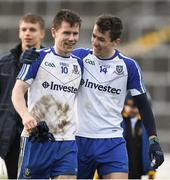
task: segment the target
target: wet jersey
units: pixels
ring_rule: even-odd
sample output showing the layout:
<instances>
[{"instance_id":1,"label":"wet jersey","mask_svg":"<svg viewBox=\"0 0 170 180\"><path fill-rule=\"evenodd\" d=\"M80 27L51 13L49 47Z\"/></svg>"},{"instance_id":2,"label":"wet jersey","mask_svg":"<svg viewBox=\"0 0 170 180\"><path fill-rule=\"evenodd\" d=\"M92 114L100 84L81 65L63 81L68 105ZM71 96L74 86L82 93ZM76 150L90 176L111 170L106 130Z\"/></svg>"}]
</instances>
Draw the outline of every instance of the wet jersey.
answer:
<instances>
[{"instance_id":1,"label":"wet jersey","mask_svg":"<svg viewBox=\"0 0 170 180\"><path fill-rule=\"evenodd\" d=\"M31 85L28 91L28 108L37 121L46 121L47 124L50 130L53 134L56 140L71 140L75 139L76 125L75 115L73 110L75 100L80 83L82 73L81 72L82 65L78 58L71 54L69 57L63 57L56 54L54 48L48 48L39 50L40 58L36 60L30 65L24 64L17 78L26 82Z\"/></svg>"},{"instance_id":2,"label":"wet jersey","mask_svg":"<svg viewBox=\"0 0 170 180\"><path fill-rule=\"evenodd\" d=\"M79 136L91 138L105 138L122 137L122 131L123 131L121 126L122 118L121 112L123 108L125 98L128 90L130 90L132 95L138 95L146 92L145 90L139 66L135 61L127 57L117 50L115 52L114 56L108 59L101 59L92 54L92 51L88 49L80 49L82 48L74 50L73 54L82 59L84 64L84 71L80 89L78 93L77 109L78 113L78 122L79 122L77 135Z\"/></svg>"}]
</instances>

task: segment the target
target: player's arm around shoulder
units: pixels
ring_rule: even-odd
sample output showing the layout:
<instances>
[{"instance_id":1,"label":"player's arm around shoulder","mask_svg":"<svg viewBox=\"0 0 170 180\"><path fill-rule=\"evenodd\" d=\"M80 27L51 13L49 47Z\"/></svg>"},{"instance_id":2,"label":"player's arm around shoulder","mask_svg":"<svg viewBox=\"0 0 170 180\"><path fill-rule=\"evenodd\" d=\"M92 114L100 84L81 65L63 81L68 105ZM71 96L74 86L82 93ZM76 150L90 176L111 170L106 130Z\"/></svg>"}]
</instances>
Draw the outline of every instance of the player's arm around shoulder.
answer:
<instances>
[{"instance_id":1,"label":"player's arm around shoulder","mask_svg":"<svg viewBox=\"0 0 170 180\"><path fill-rule=\"evenodd\" d=\"M81 59L83 59L85 57L91 52L89 48L77 48L73 50L72 53L73 55L79 57Z\"/></svg>"},{"instance_id":2,"label":"player's arm around shoulder","mask_svg":"<svg viewBox=\"0 0 170 180\"><path fill-rule=\"evenodd\" d=\"M26 101L24 96L30 86L30 85L23 81L18 79L16 82L12 92L12 100L14 107L18 113L21 117L23 122L23 124L26 130L29 130L33 128L37 125L37 123L35 119L29 112L26 105Z\"/></svg>"}]
</instances>

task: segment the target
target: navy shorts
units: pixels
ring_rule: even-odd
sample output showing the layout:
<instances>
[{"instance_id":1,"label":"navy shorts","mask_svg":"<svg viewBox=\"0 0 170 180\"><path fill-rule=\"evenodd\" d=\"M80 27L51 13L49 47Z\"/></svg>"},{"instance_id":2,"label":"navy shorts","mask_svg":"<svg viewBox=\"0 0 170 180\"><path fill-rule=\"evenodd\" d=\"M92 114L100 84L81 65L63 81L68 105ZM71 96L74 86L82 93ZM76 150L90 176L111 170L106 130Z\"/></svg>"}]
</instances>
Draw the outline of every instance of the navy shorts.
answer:
<instances>
[{"instance_id":1,"label":"navy shorts","mask_svg":"<svg viewBox=\"0 0 170 180\"><path fill-rule=\"evenodd\" d=\"M27 140L26 140L24 149L23 160L21 167L21 169L19 175L19 179L48 179L51 177L53 177L61 175L77 175L77 146L75 141L74 140L66 141L59 141L51 142L49 141L42 143L35 142L33 143Z\"/></svg>"},{"instance_id":2,"label":"navy shorts","mask_svg":"<svg viewBox=\"0 0 170 180\"><path fill-rule=\"evenodd\" d=\"M128 158L125 141L124 138L110 138L96 139L92 138L76 137L76 141L78 146L78 171L77 178L80 179L92 179L94 175L95 170L97 169L99 176L107 175L107 174L119 172L126 173L128 173Z\"/></svg>"}]
</instances>

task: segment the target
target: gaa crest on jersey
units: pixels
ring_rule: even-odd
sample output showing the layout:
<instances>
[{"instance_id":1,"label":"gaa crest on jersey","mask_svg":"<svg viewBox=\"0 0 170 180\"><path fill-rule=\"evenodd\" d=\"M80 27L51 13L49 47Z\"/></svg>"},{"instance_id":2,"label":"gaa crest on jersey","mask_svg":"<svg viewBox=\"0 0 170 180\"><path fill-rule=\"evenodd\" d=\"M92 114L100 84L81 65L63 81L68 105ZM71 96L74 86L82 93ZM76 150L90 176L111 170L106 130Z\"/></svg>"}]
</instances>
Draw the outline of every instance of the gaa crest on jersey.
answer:
<instances>
[{"instance_id":1,"label":"gaa crest on jersey","mask_svg":"<svg viewBox=\"0 0 170 180\"><path fill-rule=\"evenodd\" d=\"M77 74L79 74L78 65L73 65L73 68L72 73Z\"/></svg>"},{"instance_id":2,"label":"gaa crest on jersey","mask_svg":"<svg viewBox=\"0 0 170 180\"><path fill-rule=\"evenodd\" d=\"M117 64L115 73L119 75L123 74L124 73L123 70L123 66L122 65L118 65Z\"/></svg>"},{"instance_id":3,"label":"gaa crest on jersey","mask_svg":"<svg viewBox=\"0 0 170 180\"><path fill-rule=\"evenodd\" d=\"M85 62L91 65L95 65L95 62L90 59L86 58L88 59L85 59Z\"/></svg>"}]
</instances>

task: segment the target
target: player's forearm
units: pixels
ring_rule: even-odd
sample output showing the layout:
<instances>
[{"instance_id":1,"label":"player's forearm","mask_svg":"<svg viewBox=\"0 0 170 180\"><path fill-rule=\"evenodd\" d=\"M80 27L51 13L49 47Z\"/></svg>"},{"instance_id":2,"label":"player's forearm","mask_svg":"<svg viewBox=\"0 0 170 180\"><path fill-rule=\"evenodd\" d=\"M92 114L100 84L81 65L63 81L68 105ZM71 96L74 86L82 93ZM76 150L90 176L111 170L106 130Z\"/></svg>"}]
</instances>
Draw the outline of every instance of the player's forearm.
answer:
<instances>
[{"instance_id":1,"label":"player's forearm","mask_svg":"<svg viewBox=\"0 0 170 180\"><path fill-rule=\"evenodd\" d=\"M19 96L15 94L13 95L12 96L12 101L15 109L23 120L24 114L28 113L27 106L26 108L26 103L24 97Z\"/></svg>"},{"instance_id":2,"label":"player's forearm","mask_svg":"<svg viewBox=\"0 0 170 180\"><path fill-rule=\"evenodd\" d=\"M134 96L134 99L137 106L139 110L141 118L142 119L148 135L149 137L156 136L157 136L155 121L155 119L149 102L147 98L147 95L145 94L141 94L143 95Z\"/></svg>"},{"instance_id":3,"label":"player's forearm","mask_svg":"<svg viewBox=\"0 0 170 180\"><path fill-rule=\"evenodd\" d=\"M157 169L164 161L164 155L159 143L159 141L157 137L156 127L155 123L155 119L149 102L146 94L141 94L143 95L134 96L134 99L136 103L140 113L141 117L142 121L143 120L145 128L149 137L149 156L151 161L151 165L153 169Z\"/></svg>"},{"instance_id":4,"label":"player's forearm","mask_svg":"<svg viewBox=\"0 0 170 180\"><path fill-rule=\"evenodd\" d=\"M22 119L22 124L23 122L24 127L26 130L27 131L31 130L36 127L37 123L35 118L29 113L27 108L25 98L24 96L27 91L29 87L29 85L25 82L24 82L21 80L17 80L14 87L12 94L12 101L15 108L17 112L18 112Z\"/></svg>"}]
</instances>

